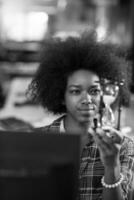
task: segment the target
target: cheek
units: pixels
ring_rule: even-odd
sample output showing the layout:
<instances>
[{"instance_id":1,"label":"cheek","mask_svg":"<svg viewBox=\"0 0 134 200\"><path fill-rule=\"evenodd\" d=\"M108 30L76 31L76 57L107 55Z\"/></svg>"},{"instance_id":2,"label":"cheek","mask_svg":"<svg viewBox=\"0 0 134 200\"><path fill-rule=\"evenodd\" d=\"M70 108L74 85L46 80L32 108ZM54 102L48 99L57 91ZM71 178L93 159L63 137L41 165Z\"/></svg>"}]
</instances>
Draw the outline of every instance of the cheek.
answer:
<instances>
[{"instance_id":1,"label":"cheek","mask_svg":"<svg viewBox=\"0 0 134 200\"><path fill-rule=\"evenodd\" d=\"M65 96L65 102L66 108L70 109L75 107L76 103L77 105L78 100L79 99L75 98L69 96Z\"/></svg>"}]
</instances>

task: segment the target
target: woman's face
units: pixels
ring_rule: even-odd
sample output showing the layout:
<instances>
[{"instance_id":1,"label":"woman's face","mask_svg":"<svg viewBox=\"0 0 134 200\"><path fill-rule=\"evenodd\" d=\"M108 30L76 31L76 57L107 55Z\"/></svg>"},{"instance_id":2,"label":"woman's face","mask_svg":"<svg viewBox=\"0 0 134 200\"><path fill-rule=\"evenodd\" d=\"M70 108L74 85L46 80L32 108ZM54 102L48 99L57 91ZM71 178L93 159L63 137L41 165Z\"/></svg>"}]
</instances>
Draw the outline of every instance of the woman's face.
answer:
<instances>
[{"instance_id":1,"label":"woman's face","mask_svg":"<svg viewBox=\"0 0 134 200\"><path fill-rule=\"evenodd\" d=\"M95 117L98 112L100 101L100 97L101 89L98 76L92 72L87 70L78 70L69 76L65 93L65 104L67 112L67 117L68 117L73 120L74 120L79 123L85 123L89 122Z\"/></svg>"}]
</instances>

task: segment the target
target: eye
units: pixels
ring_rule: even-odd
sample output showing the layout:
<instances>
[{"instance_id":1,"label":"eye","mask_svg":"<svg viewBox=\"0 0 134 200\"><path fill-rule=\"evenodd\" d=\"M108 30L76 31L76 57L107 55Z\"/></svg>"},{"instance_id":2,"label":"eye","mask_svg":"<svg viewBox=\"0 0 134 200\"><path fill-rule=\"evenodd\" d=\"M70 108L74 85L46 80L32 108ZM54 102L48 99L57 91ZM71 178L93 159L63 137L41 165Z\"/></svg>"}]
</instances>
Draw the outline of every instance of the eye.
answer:
<instances>
[{"instance_id":1,"label":"eye","mask_svg":"<svg viewBox=\"0 0 134 200\"><path fill-rule=\"evenodd\" d=\"M100 95L101 90L97 88L92 88L94 89L89 90L89 94L95 96Z\"/></svg>"},{"instance_id":2,"label":"eye","mask_svg":"<svg viewBox=\"0 0 134 200\"><path fill-rule=\"evenodd\" d=\"M70 90L70 93L75 95L79 95L80 94L80 90L78 89L74 89Z\"/></svg>"}]
</instances>

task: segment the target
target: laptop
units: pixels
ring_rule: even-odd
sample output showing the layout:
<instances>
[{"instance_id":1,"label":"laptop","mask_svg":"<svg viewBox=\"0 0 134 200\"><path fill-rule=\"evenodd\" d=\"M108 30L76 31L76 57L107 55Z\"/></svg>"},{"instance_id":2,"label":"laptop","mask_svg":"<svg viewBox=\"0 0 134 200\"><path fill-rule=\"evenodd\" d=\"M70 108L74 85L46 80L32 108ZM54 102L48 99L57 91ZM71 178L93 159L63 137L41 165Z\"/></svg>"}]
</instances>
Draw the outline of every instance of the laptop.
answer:
<instances>
[{"instance_id":1,"label":"laptop","mask_svg":"<svg viewBox=\"0 0 134 200\"><path fill-rule=\"evenodd\" d=\"M7 200L11 199L18 200L22 200L26 199L31 200L37 199L50 200L74 200L77 198L78 186L78 178L80 158L80 135L74 134L63 134L51 133L36 131L38 132L4 131L0 131L0 200Z\"/></svg>"}]
</instances>

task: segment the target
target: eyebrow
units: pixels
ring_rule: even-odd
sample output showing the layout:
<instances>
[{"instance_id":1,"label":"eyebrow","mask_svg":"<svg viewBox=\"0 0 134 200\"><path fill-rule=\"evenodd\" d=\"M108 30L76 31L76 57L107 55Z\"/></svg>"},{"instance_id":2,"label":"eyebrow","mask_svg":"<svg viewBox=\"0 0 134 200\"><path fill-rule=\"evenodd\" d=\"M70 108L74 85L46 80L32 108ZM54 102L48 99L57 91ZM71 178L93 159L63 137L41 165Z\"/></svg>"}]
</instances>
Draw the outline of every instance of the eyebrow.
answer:
<instances>
[{"instance_id":1,"label":"eyebrow","mask_svg":"<svg viewBox=\"0 0 134 200\"><path fill-rule=\"evenodd\" d=\"M70 88L73 87L80 88L81 86L82 85L77 85L73 84L75 85L71 85L67 86ZM91 85L90 88L100 88L100 85L96 84L95 85Z\"/></svg>"}]
</instances>

